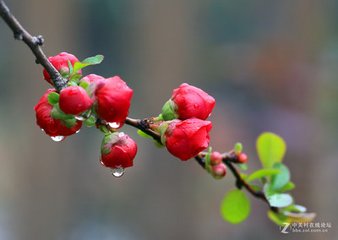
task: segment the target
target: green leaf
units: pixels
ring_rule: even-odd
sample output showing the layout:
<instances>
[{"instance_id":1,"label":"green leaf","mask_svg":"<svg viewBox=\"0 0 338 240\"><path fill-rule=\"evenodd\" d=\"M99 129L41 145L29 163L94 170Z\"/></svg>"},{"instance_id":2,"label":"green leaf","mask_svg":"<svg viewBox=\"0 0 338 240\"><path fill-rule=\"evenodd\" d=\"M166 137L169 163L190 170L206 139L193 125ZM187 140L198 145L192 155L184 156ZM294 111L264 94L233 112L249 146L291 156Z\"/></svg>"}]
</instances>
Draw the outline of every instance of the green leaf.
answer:
<instances>
[{"instance_id":1,"label":"green leaf","mask_svg":"<svg viewBox=\"0 0 338 240\"><path fill-rule=\"evenodd\" d=\"M270 206L274 207L278 207L279 208L289 206L291 203L292 205L293 200L291 196L291 195L284 193L278 193L274 194L266 196L267 199L270 205Z\"/></svg>"},{"instance_id":2,"label":"green leaf","mask_svg":"<svg viewBox=\"0 0 338 240\"><path fill-rule=\"evenodd\" d=\"M51 92L50 94L49 92L47 99L48 97L48 103L52 105L54 105L58 103L59 101L59 94L55 92Z\"/></svg>"},{"instance_id":3,"label":"green leaf","mask_svg":"<svg viewBox=\"0 0 338 240\"><path fill-rule=\"evenodd\" d=\"M284 226L285 223L287 223L287 218L288 220L287 216L286 216L281 213L276 213L270 210L268 212L268 218L272 221L278 225L283 226Z\"/></svg>"},{"instance_id":4,"label":"green leaf","mask_svg":"<svg viewBox=\"0 0 338 240\"><path fill-rule=\"evenodd\" d=\"M89 57L83 60L82 62L83 64L94 65L99 64L103 61L104 57L103 55L98 55L90 57Z\"/></svg>"},{"instance_id":5,"label":"green leaf","mask_svg":"<svg viewBox=\"0 0 338 240\"><path fill-rule=\"evenodd\" d=\"M273 175L280 173L280 170L278 169L272 169L274 168L269 169L265 168L267 169L261 169L256 171L249 175L248 179L246 180L249 182L250 182L257 179L261 179L261 178Z\"/></svg>"},{"instance_id":6,"label":"green leaf","mask_svg":"<svg viewBox=\"0 0 338 240\"><path fill-rule=\"evenodd\" d=\"M243 221L249 216L251 208L250 205L250 201L245 194L245 193L238 189L234 189L227 193L223 199L221 203L221 214L224 220L225 220L233 224L237 224Z\"/></svg>"},{"instance_id":7,"label":"green leaf","mask_svg":"<svg viewBox=\"0 0 338 240\"><path fill-rule=\"evenodd\" d=\"M237 142L234 147L234 150L235 154L240 154L241 153L243 149L243 145L239 142Z\"/></svg>"},{"instance_id":8,"label":"green leaf","mask_svg":"<svg viewBox=\"0 0 338 240\"><path fill-rule=\"evenodd\" d=\"M88 66L93 65L99 64L103 61L104 57L103 55L98 55L84 59L82 62L75 62L74 65L73 69L73 73L77 73L80 70Z\"/></svg>"},{"instance_id":9,"label":"green leaf","mask_svg":"<svg viewBox=\"0 0 338 240\"><path fill-rule=\"evenodd\" d=\"M248 165L244 163L243 164L239 164L237 165L240 169L244 171L248 170Z\"/></svg>"},{"instance_id":10,"label":"green leaf","mask_svg":"<svg viewBox=\"0 0 338 240\"><path fill-rule=\"evenodd\" d=\"M284 208L283 207L283 211L291 212L296 213L302 213L306 212L306 207L300 205L294 204L292 204L288 206Z\"/></svg>"},{"instance_id":11,"label":"green leaf","mask_svg":"<svg viewBox=\"0 0 338 240\"><path fill-rule=\"evenodd\" d=\"M280 190L279 188L279 192L284 192L289 191L295 188L295 184L293 182L289 181L288 183L284 185Z\"/></svg>"},{"instance_id":12,"label":"green leaf","mask_svg":"<svg viewBox=\"0 0 338 240\"><path fill-rule=\"evenodd\" d=\"M290 173L288 169L284 164L280 163L276 163L273 167L276 169L277 169L281 171L277 174L271 177L271 183L270 187L274 190L276 190L280 189L286 185L289 182L290 178Z\"/></svg>"},{"instance_id":13,"label":"green leaf","mask_svg":"<svg viewBox=\"0 0 338 240\"><path fill-rule=\"evenodd\" d=\"M286 150L286 144L284 140L279 136L273 133L267 132L265 132L258 137L256 144L257 151L261 162L264 168L270 168L275 164L273 163L281 162L285 154Z\"/></svg>"}]
</instances>

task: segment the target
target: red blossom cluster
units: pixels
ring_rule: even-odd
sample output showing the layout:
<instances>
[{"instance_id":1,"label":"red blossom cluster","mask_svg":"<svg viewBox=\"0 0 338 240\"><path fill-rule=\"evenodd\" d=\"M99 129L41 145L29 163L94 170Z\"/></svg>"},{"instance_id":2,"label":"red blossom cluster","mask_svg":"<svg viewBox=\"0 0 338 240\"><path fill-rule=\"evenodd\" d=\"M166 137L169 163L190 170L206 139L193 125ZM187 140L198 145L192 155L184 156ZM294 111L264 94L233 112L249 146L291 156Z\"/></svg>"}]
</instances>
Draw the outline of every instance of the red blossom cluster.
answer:
<instances>
[{"instance_id":1,"label":"red blossom cluster","mask_svg":"<svg viewBox=\"0 0 338 240\"><path fill-rule=\"evenodd\" d=\"M82 76L82 68L93 64L97 64L98 60L94 58L89 58L81 62L72 54L63 52L48 59L67 81L67 85L58 94L55 89L48 89L35 107L37 123L47 134L55 139L60 140L79 131L83 124L90 126L96 125L105 135L101 147L101 163L105 166L111 168L126 168L132 166L137 150L137 146L134 140L122 132L117 131L123 126L127 117L133 93L132 89L118 76L107 78L94 74ZM199 88L184 83L174 90L170 99L165 103L159 116L153 119L150 129L158 133L161 137L161 142L171 154L183 161L193 158L209 146L209 133L212 127L212 123L206 120L210 115L215 105L215 99ZM221 161L217 164L213 164L211 174L216 177L225 176L225 165ZM43 74L46 81L52 85L53 83L48 73L44 69ZM212 159L218 154L214 152Z\"/></svg>"}]
</instances>

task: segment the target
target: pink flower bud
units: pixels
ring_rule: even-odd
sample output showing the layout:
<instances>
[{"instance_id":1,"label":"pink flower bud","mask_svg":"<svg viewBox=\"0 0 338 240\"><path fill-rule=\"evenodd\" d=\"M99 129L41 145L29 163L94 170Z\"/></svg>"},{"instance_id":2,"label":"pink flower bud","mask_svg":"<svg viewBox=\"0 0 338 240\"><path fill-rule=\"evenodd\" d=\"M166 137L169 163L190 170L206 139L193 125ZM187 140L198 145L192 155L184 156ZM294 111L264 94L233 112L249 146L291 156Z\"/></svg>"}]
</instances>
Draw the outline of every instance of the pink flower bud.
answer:
<instances>
[{"instance_id":1,"label":"pink flower bud","mask_svg":"<svg viewBox=\"0 0 338 240\"><path fill-rule=\"evenodd\" d=\"M116 132L109 135L106 135L102 142L101 149L101 163L105 166L111 168L116 168L120 167L125 168L133 166L133 159L135 158L137 151L137 145L134 140L127 135L123 133Z\"/></svg>"},{"instance_id":2,"label":"pink flower bud","mask_svg":"<svg viewBox=\"0 0 338 240\"><path fill-rule=\"evenodd\" d=\"M49 57L48 59L55 68L59 71L61 75L69 73L69 69L68 62L69 60L74 67L74 63L79 61L75 56L66 52L62 52L58 54L59 55ZM48 72L44 69L43 71L44 79L52 85L53 85L51 78ZM83 72L80 70L77 72L80 74Z\"/></svg>"},{"instance_id":3,"label":"pink flower bud","mask_svg":"<svg viewBox=\"0 0 338 240\"><path fill-rule=\"evenodd\" d=\"M63 112L67 114L78 115L84 112L89 109L92 105L93 101L90 98L87 93L82 87L76 86L69 86L69 87L62 89L60 93L59 104L60 108Z\"/></svg>"},{"instance_id":4,"label":"pink flower bud","mask_svg":"<svg viewBox=\"0 0 338 240\"><path fill-rule=\"evenodd\" d=\"M109 78L104 81L100 82L96 87L95 93L96 101L95 105L96 111L99 117L104 120L108 122L114 122L121 126L123 125L125 120L128 115L128 113L133 93L133 90L127 86L127 85L120 77L116 76L115 77Z\"/></svg>"},{"instance_id":5,"label":"pink flower bud","mask_svg":"<svg viewBox=\"0 0 338 240\"><path fill-rule=\"evenodd\" d=\"M165 141L165 145L170 153L184 161L189 159L195 156L200 152L207 148L209 144L209 132L212 127L212 123L209 121L204 121L196 118L193 118L182 121L180 120L175 120L169 123L168 127L165 132L163 137Z\"/></svg>"},{"instance_id":6,"label":"pink flower bud","mask_svg":"<svg viewBox=\"0 0 338 240\"><path fill-rule=\"evenodd\" d=\"M185 83L178 86L180 87L174 90L170 101L172 101L175 107L170 107L175 113L167 113L163 112L162 114L165 120L169 120L173 119L172 116L177 115L179 119L183 120L191 118L197 118L203 120L207 119L211 113L215 105L215 99L202 90L198 88Z\"/></svg>"},{"instance_id":7,"label":"pink flower bud","mask_svg":"<svg viewBox=\"0 0 338 240\"><path fill-rule=\"evenodd\" d=\"M223 158L222 154L216 151L214 152L212 152L210 156L210 161L211 165L217 165L221 163Z\"/></svg>"},{"instance_id":8,"label":"pink flower bud","mask_svg":"<svg viewBox=\"0 0 338 240\"><path fill-rule=\"evenodd\" d=\"M62 120L52 118L51 116L51 112L53 108L53 106L52 105L48 103L48 94L52 92L55 92L55 89L48 89L44 95L41 98L35 107L36 117L36 122L39 127L44 130L45 133L50 136L67 136L71 135L75 133L80 129L82 125L82 121L76 121L75 125L69 128L67 127L66 126Z\"/></svg>"},{"instance_id":9,"label":"pink flower bud","mask_svg":"<svg viewBox=\"0 0 338 240\"><path fill-rule=\"evenodd\" d=\"M211 172L213 177L217 179L219 179L223 178L226 174L226 165L224 163L220 163L220 164L213 166L212 167Z\"/></svg>"}]
</instances>

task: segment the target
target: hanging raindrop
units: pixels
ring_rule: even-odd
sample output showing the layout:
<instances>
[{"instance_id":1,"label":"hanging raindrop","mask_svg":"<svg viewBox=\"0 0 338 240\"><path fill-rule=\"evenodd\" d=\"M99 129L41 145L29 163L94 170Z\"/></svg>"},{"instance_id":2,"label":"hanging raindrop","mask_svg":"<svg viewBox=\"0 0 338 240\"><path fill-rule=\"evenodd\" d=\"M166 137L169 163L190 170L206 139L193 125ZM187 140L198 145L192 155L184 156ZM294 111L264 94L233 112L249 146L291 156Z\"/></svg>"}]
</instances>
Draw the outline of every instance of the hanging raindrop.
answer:
<instances>
[{"instance_id":1,"label":"hanging raindrop","mask_svg":"<svg viewBox=\"0 0 338 240\"><path fill-rule=\"evenodd\" d=\"M75 116L75 119L80 121L84 121L85 119L86 118L80 115L77 116Z\"/></svg>"},{"instance_id":2,"label":"hanging raindrop","mask_svg":"<svg viewBox=\"0 0 338 240\"><path fill-rule=\"evenodd\" d=\"M52 136L51 139L56 142L58 142L62 141L65 137L63 136Z\"/></svg>"},{"instance_id":3,"label":"hanging raindrop","mask_svg":"<svg viewBox=\"0 0 338 240\"><path fill-rule=\"evenodd\" d=\"M79 133L80 131L80 129L76 131L75 134Z\"/></svg>"},{"instance_id":4,"label":"hanging raindrop","mask_svg":"<svg viewBox=\"0 0 338 240\"><path fill-rule=\"evenodd\" d=\"M124 168L120 166L117 167L112 169L111 168L112 174L113 176L117 178L121 177L124 173Z\"/></svg>"},{"instance_id":5,"label":"hanging raindrop","mask_svg":"<svg viewBox=\"0 0 338 240\"><path fill-rule=\"evenodd\" d=\"M112 122L107 124L112 128L116 129L120 127L120 124L116 122Z\"/></svg>"}]
</instances>

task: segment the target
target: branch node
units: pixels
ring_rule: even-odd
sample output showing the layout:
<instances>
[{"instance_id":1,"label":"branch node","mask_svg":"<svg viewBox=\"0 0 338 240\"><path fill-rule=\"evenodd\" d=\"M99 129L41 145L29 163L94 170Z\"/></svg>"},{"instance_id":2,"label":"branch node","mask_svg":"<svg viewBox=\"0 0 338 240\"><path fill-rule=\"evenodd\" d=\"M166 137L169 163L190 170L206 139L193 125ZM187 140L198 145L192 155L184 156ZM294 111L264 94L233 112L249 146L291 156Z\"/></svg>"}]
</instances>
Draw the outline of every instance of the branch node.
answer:
<instances>
[{"instance_id":1,"label":"branch node","mask_svg":"<svg viewBox=\"0 0 338 240\"><path fill-rule=\"evenodd\" d=\"M17 40L23 40L23 35L22 31L19 31L14 33L14 38Z\"/></svg>"},{"instance_id":2,"label":"branch node","mask_svg":"<svg viewBox=\"0 0 338 240\"><path fill-rule=\"evenodd\" d=\"M44 42L44 39L42 35L37 35L39 36L33 36L33 43L38 46L42 46Z\"/></svg>"}]
</instances>

